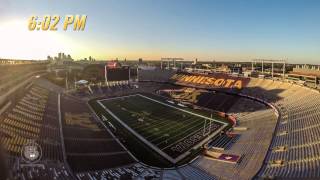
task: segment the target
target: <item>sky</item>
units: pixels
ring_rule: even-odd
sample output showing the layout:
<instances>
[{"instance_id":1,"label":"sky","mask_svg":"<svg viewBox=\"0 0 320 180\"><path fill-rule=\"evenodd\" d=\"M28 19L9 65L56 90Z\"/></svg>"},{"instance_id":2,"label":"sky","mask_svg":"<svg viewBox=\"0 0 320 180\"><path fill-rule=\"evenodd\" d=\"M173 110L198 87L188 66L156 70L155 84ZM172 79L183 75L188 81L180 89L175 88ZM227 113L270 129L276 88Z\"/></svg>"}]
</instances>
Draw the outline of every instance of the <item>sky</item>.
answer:
<instances>
[{"instance_id":1,"label":"sky","mask_svg":"<svg viewBox=\"0 0 320 180\"><path fill-rule=\"evenodd\" d=\"M179 57L189 60L205 60L228 61L249 61L256 58L271 59L287 59L292 63L305 63L320 64L320 0L314 0L168 0L80 0L74 1L52 0L0 0L0 58L37 59L46 59L47 55L56 56L58 52L64 52L76 59L92 56L97 59L136 59L141 58L151 60L156 60L162 57ZM61 19L57 25L58 31L28 31L28 20L33 15L41 17L47 15L60 15ZM68 15L87 15L87 21L84 31L73 31L70 27L66 32L62 29L64 17Z\"/></svg>"}]
</instances>

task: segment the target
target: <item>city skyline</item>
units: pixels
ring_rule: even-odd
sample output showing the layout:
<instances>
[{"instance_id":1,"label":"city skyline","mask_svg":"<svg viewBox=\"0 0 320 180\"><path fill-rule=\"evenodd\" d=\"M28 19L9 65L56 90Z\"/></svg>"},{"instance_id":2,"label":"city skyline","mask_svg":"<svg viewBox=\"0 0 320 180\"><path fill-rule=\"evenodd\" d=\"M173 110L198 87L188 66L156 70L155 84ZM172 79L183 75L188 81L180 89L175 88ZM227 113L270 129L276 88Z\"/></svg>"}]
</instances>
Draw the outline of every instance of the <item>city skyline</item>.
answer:
<instances>
[{"instance_id":1,"label":"city skyline","mask_svg":"<svg viewBox=\"0 0 320 180\"><path fill-rule=\"evenodd\" d=\"M145 0L137 1L79 1L75 2L39 1L11 1L5 0L0 2L0 39L2 39L0 54L0 58L35 59L45 59L48 55L52 56L60 52L71 54L74 59L80 59L91 56L97 59L137 59L156 60L162 57L179 57L189 60L200 59L198 60L237 61L249 61L256 58L273 59L287 59L291 63L302 63L319 64L320 52L320 2L315 0L305 1L265 1L261 0L251 1L237 1L233 0L221 1L149 1ZM46 14L64 16L68 14L84 14L88 16L86 27L84 31L63 31L60 27L59 31L28 31L28 20L31 15L42 16Z\"/></svg>"}]
</instances>

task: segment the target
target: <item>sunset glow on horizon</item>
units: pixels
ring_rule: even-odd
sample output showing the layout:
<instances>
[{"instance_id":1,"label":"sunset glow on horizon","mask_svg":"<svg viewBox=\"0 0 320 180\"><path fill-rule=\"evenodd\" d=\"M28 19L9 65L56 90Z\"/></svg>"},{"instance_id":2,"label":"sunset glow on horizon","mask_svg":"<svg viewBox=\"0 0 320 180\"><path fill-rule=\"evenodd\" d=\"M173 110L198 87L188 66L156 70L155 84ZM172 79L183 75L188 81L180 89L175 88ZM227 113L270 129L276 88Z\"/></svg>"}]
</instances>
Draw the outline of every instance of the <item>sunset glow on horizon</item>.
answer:
<instances>
[{"instance_id":1,"label":"sunset glow on horizon","mask_svg":"<svg viewBox=\"0 0 320 180\"><path fill-rule=\"evenodd\" d=\"M56 56L60 51L69 54L76 60L91 56L98 60L115 59L122 59L135 60L139 58L150 60L157 60L163 57L179 57L189 60L218 60L248 61L255 58L286 59L293 63L297 62L316 63L320 60L320 1L271 1L265 2L260 0L254 1L201 1L190 1L182 3L181 1L161 1L153 2L145 0L139 1L117 1L113 0L105 1L77 1L77 3L62 1L58 3L54 1L15 1L4 0L0 5L0 38L2 42L0 46L0 58L19 59L46 59L47 55ZM47 14L52 15L57 14L63 17L68 14L87 14L87 23L84 31L61 30L53 31L28 31L28 18L32 15L42 16Z\"/></svg>"}]
</instances>

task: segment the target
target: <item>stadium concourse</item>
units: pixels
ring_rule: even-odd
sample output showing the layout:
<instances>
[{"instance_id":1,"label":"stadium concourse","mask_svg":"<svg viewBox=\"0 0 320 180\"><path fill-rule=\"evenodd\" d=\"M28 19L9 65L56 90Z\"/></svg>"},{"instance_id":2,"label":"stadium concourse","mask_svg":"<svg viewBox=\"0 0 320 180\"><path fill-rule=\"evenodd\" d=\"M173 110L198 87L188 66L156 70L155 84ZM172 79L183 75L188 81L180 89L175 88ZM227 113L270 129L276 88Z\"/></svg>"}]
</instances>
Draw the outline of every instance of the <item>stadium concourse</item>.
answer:
<instances>
[{"instance_id":1,"label":"stadium concourse","mask_svg":"<svg viewBox=\"0 0 320 180\"><path fill-rule=\"evenodd\" d=\"M320 95L318 91L283 81L275 81L266 79L246 78L236 78L222 74L217 75L181 74L172 71L155 70L139 72L139 80L134 87L127 85L120 85L109 87L92 86L90 93L67 92L63 89L42 78L37 79L25 77L24 85L15 89L14 95L1 102L0 128L2 145L8 159L9 173L12 179L159 179L240 179L279 178L285 179L296 178L319 178L320 156L319 148L320 144ZM229 132L214 137L208 145L208 151L219 153L236 155L241 158L236 162L218 161L223 159L212 158L201 153L191 160L181 165L168 168L153 167L143 163L137 155L130 151L131 147L126 146L127 142L117 136L96 111L88 104L88 100L104 99L139 93L146 93L157 94L170 100L182 102L211 111L224 111L228 116L237 118L237 124ZM42 156L37 166L22 166L21 152L23 145L32 140L41 146ZM10 89L3 86L1 90L5 95ZM221 82L228 82L228 86L224 84Z\"/></svg>"}]
</instances>

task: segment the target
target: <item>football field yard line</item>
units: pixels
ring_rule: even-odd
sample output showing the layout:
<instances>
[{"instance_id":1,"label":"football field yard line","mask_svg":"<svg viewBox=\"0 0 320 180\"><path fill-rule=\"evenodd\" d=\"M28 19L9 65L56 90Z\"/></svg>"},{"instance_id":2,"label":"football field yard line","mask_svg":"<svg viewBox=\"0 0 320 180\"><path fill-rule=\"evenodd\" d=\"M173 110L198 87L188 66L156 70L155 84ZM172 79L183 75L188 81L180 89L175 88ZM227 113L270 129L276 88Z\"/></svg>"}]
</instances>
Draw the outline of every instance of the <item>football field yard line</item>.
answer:
<instances>
[{"instance_id":1,"label":"football field yard line","mask_svg":"<svg viewBox=\"0 0 320 180\"><path fill-rule=\"evenodd\" d=\"M170 144L163 148L160 149L163 150L173 145L178 142L181 142L183 140L196 134L200 131L203 131L200 129L204 129L201 125L201 128L199 128L195 131L194 131L188 135ZM218 130L216 129L213 131L215 132ZM182 135L180 134L182 133L178 134L175 136L180 135ZM175 137L173 136L168 139ZM156 144L159 145L161 144Z\"/></svg>"},{"instance_id":2,"label":"football field yard line","mask_svg":"<svg viewBox=\"0 0 320 180\"><path fill-rule=\"evenodd\" d=\"M156 141L156 140L161 138L157 137L153 137L156 136L161 133L160 131L160 127L159 129L159 132L155 133L152 135L146 137L146 138L151 140L152 141ZM173 126L172 124L172 127L166 128L168 129L161 131L166 134L172 135L172 133L170 134L168 133L173 132L171 129L175 128L180 125L175 125ZM187 127L185 126L184 126L179 129L181 129ZM195 123L197 122L192 122L192 124ZM169 130L171 131L168 131Z\"/></svg>"},{"instance_id":3,"label":"football field yard line","mask_svg":"<svg viewBox=\"0 0 320 180\"><path fill-rule=\"evenodd\" d=\"M155 125L151 125L147 127L143 128L143 130L151 128L155 129L155 128L159 129L159 131L156 133L146 136L145 136L147 139L158 134L159 132L160 134L160 130L163 129L164 129L164 128L167 130L173 127L173 126L175 127L179 125L179 123L174 123L170 124L168 123L172 120L166 119L161 122L163 123L156 123ZM189 119L187 120L184 121L187 122L191 120ZM165 128L167 126L171 126L169 128Z\"/></svg>"},{"instance_id":4,"label":"football field yard line","mask_svg":"<svg viewBox=\"0 0 320 180\"><path fill-rule=\"evenodd\" d=\"M148 118L143 122L148 122L153 123L149 126L147 127L149 128L153 128L153 126L157 127L160 124L165 123L170 121L171 120L167 118L163 121L161 121L160 117L154 116L152 116L156 119L151 120L147 120L152 118ZM134 129L140 129L140 128L145 126L144 124L136 123L134 124L133 124L130 126ZM132 107L137 106L133 104L129 101L127 101L128 104L132 104L134 106ZM169 117L171 116L167 116L165 117ZM155 120L159 120L158 122ZM144 129L143 127L142 129Z\"/></svg>"},{"instance_id":5,"label":"football field yard line","mask_svg":"<svg viewBox=\"0 0 320 180\"><path fill-rule=\"evenodd\" d=\"M162 118L161 120L160 117L154 116L151 117L153 118L145 118L143 122L150 123L150 127L149 125L148 128L153 128L153 126L157 127L159 125L157 124L165 123ZM146 129L141 127L146 127L146 125L141 123L135 123L130 122L130 126L134 129ZM138 105L134 104L128 100L128 101L125 102L130 105L124 105L122 104L120 105L126 109L136 109L134 108ZM169 117L164 119L168 122L171 120L168 119L171 116L166 116ZM125 111L126 113L130 113L129 110L122 110ZM139 109L139 111L144 111L140 109ZM135 96L138 97L140 96ZM151 108L150 110L152 110Z\"/></svg>"},{"instance_id":6,"label":"football field yard line","mask_svg":"<svg viewBox=\"0 0 320 180\"><path fill-rule=\"evenodd\" d=\"M200 128L199 128L195 131L193 131L193 133L186 136L170 144L163 148L160 149L162 150L167 148L165 147L169 147L178 142L179 142L184 139L188 137L193 135L194 134L199 133L197 132L202 131L200 130L204 128L202 127ZM171 138L166 139L166 141L175 137L178 135L184 134L182 133L176 135L174 136L169 137ZM157 144L157 146L163 143L165 141L161 141L161 142Z\"/></svg>"},{"instance_id":7,"label":"football field yard line","mask_svg":"<svg viewBox=\"0 0 320 180\"><path fill-rule=\"evenodd\" d=\"M140 94L137 94L137 95L145 98L158 103L163 105L166 106L173 108L177 110L178 110L191 114L195 116L202 117L202 118L214 121L220 123L227 125L227 123L213 119L202 115L191 112L177 107L164 103L154 99L148 97Z\"/></svg>"},{"instance_id":8,"label":"football field yard line","mask_svg":"<svg viewBox=\"0 0 320 180\"><path fill-rule=\"evenodd\" d=\"M141 94L135 94L133 95L123 96L99 100L97 100L98 104L110 115L131 133L143 142L148 146L157 152L162 156L171 162L176 163L190 154L190 150L199 148L204 143L216 135L228 125L228 123L211 118L174 106L165 103L157 100L150 97L145 96ZM150 139L152 140L146 139L155 135L151 132L146 130L151 128L134 122L134 118L126 117L127 122L121 120L116 114L122 112L121 106L122 107L129 110L125 115L124 113L122 119L126 116L130 116L132 109L136 109L138 112L143 110L143 101L141 101L136 104L131 101L135 99L126 100L128 105L125 103L125 98L129 98L131 97L140 97L143 99L145 99L181 112L181 120L182 124L178 123L180 122L174 123L174 127L170 124L170 120L165 121L166 119L179 118L179 113L177 116L168 115L170 116L151 116L147 122L153 127L159 130L154 132L159 135L154 138ZM162 150L169 148L175 144L178 144L184 140L184 139L189 138L200 132L207 119L217 126L213 133L205 136L197 143L193 143L179 154L174 155L169 152L170 155L166 154L169 153ZM102 103L104 101L113 100L116 99L120 99L124 100L124 101L113 101L110 108L115 110L115 114ZM158 146L169 140L172 140L169 145L162 148ZM183 119L183 113L186 113L192 116L187 119ZM150 103L146 102L147 106L146 108L146 112L151 111L155 111L151 108L147 108ZM169 134L169 138L163 140L161 139L167 134ZM138 103L142 108L142 110L135 108ZM152 143L157 140L161 140L161 141L157 143ZM168 114L171 113L175 115L177 114L170 112L168 109ZM189 131L193 129L197 130L190 132ZM162 121L156 124L153 122L159 122L157 121ZM146 134L151 134L146 138ZM174 130L166 131L168 129L172 129ZM170 126L169 128L165 128L166 126ZM185 125L186 121L189 124ZM174 138L180 138L176 140ZM174 150L172 153L176 153ZM182 133L178 131L183 131ZM137 101L140 99L136 99Z\"/></svg>"},{"instance_id":9,"label":"football field yard line","mask_svg":"<svg viewBox=\"0 0 320 180\"><path fill-rule=\"evenodd\" d=\"M102 107L115 119L123 126L133 134L137 137L143 142L145 143L153 149L164 157L168 160L173 163L176 163L175 159L174 159L168 155L152 144L148 141L143 138L142 136L137 133L132 129L125 123L121 120L106 107L99 101L97 101L100 105Z\"/></svg>"},{"instance_id":10,"label":"football field yard line","mask_svg":"<svg viewBox=\"0 0 320 180\"><path fill-rule=\"evenodd\" d=\"M189 124L193 124L197 123L198 125L197 125L190 127L188 126L188 125L177 128L176 131L180 131L180 129L183 129L184 130L184 131L173 136L169 135L171 136L167 139L166 140L174 138L172 137L177 137L175 136L180 135L186 133L184 132L194 128L198 126L201 126L200 130L203 126L203 124L199 124L198 123L200 122L193 122ZM190 128L184 129L185 128L188 127ZM152 141L152 142L156 140L155 139L153 140ZM175 128L173 127L169 129ZM157 137L156 139L158 139Z\"/></svg>"},{"instance_id":11,"label":"football field yard line","mask_svg":"<svg viewBox=\"0 0 320 180\"><path fill-rule=\"evenodd\" d=\"M159 125L169 121L171 120L168 118L172 118L168 115L167 117L167 115L163 116L154 116L156 115L152 116L156 119L153 120L157 120L159 121L155 123L151 123L153 124L148 127L152 128L152 126L159 126ZM135 126L135 127L139 128L143 126L144 125L139 125Z\"/></svg>"},{"instance_id":12,"label":"football field yard line","mask_svg":"<svg viewBox=\"0 0 320 180\"><path fill-rule=\"evenodd\" d=\"M226 124L224 125L223 125L218 129L206 138L202 140L198 143L192 146L194 147L190 148L191 149L196 149L203 145L206 142L210 139L217 135L219 133L228 125ZM189 153L191 152L187 151L185 152L176 158L176 160L177 162L184 158L188 155L189 155Z\"/></svg>"},{"instance_id":13,"label":"football field yard line","mask_svg":"<svg viewBox=\"0 0 320 180\"><path fill-rule=\"evenodd\" d=\"M198 114L182 109L175 106L173 106L151 98L140 94L134 94L132 95L123 96L119 97L115 97L106 99L98 100L101 101L106 101L116 99L120 99L130 97L139 96L149 100L163 105L169 107L173 108L177 110L182 111L186 113L191 114L195 116L201 117L205 119L211 120L219 123L226 124L227 126L227 123L211 118Z\"/></svg>"},{"instance_id":14,"label":"football field yard line","mask_svg":"<svg viewBox=\"0 0 320 180\"><path fill-rule=\"evenodd\" d=\"M177 124L173 125L167 124L158 128L159 129L167 126L171 126L170 127L166 129L166 131L170 129L176 128L176 127L180 126L179 129L185 128L186 127L190 125L190 124L199 123L201 122L199 122L193 121L195 120L191 118L183 122L186 123L188 122L188 124L184 126L181 126L181 124ZM147 139L151 137L157 135L155 134L159 134L157 133L146 137ZM168 121L170 121L169 119ZM153 139L152 141L154 141Z\"/></svg>"},{"instance_id":15,"label":"football field yard line","mask_svg":"<svg viewBox=\"0 0 320 180\"><path fill-rule=\"evenodd\" d=\"M182 123L183 121L184 123L189 121L193 119L190 117L187 119L183 119L182 121L178 122L173 122L171 117L169 116L165 117L167 118L160 117L162 118L155 116L153 116L156 121L156 122L153 123L149 126L146 128L155 128L153 127L161 128L165 128L166 126L170 126L174 124L176 125L174 126L176 126ZM137 127L141 128L144 127L142 126L144 125L141 125ZM170 124L168 123L169 121L170 123Z\"/></svg>"},{"instance_id":16,"label":"football field yard line","mask_svg":"<svg viewBox=\"0 0 320 180\"><path fill-rule=\"evenodd\" d=\"M161 134L165 132L163 131L161 131L160 129L166 126L171 126L167 129L165 130L172 129L178 127L179 129L183 129L193 124L199 123L199 125L194 125L194 127L196 126L200 126L200 124L199 120L194 119L194 115L192 113L192 117L189 117L188 120L183 120L185 124L186 123L188 122L188 124L184 125L184 126L180 124L175 124L174 126L171 124L165 122L170 122L170 119L158 123L154 123L151 121L149 121L153 124L157 124L156 125L150 125L153 127L142 125L131 125L131 128L135 129L137 129L135 130L147 140L153 143L159 139L163 138L165 136L161 136L150 139L150 137L155 136L157 135L155 134ZM146 136L144 135L148 132L144 131L149 128L156 127L158 126L158 124L163 124L161 123L166 123L166 125L158 128L160 130L156 132L156 133ZM175 133L174 137L181 135L184 132L176 134ZM169 135L170 131L166 131L166 133L168 133ZM133 105L129 100L128 103ZM192 128L188 128L188 130L193 128L191 127ZM162 142L158 142L157 144L161 143ZM146 126L143 128L141 127ZM139 126L139 130L137 128L138 128ZM169 115L168 117L170 117ZM139 124L138 122L137 124ZM146 133L143 133L144 132Z\"/></svg>"},{"instance_id":17,"label":"football field yard line","mask_svg":"<svg viewBox=\"0 0 320 180\"><path fill-rule=\"evenodd\" d=\"M175 124L173 128L172 126L171 128L172 124L166 123L171 121L170 119L163 121L162 121L158 123L154 123L154 121L147 121L153 124L149 126L141 125L130 125L131 128L134 129L147 140L152 142L158 139L164 138L162 137L164 136L156 137L155 139L151 139L149 140L150 137L155 136L155 134L159 134L164 133L160 129L166 126L170 126L170 129L180 126L182 124ZM148 132L144 131L147 129L148 129L159 126L159 124L163 124L163 123L167 124L158 128L160 130L156 132L156 133L146 136L145 136ZM188 123L188 125L180 127L178 128L181 129L186 128L187 126L191 124L199 123L201 122L196 122L193 115L192 115L193 117L189 117L188 120L184 120L183 119L184 123L190 122L192 123ZM129 101L126 102L129 104L134 105ZM125 107L128 108L128 107L129 106ZM144 128L141 127L145 126L144 127ZM169 117L171 116L166 116ZM140 123L135 123L138 124Z\"/></svg>"}]
</instances>

